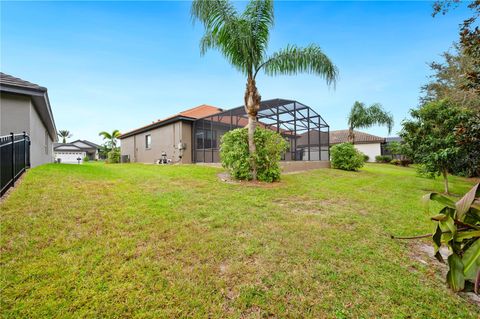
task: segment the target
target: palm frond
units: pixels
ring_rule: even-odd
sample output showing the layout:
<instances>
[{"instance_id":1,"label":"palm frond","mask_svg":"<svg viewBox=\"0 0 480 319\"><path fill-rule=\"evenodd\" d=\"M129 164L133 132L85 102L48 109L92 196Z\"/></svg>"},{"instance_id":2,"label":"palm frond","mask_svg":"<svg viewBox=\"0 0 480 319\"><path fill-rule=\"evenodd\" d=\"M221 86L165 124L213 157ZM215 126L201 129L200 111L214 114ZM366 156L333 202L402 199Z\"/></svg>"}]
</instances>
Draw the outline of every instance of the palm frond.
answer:
<instances>
[{"instance_id":1,"label":"palm frond","mask_svg":"<svg viewBox=\"0 0 480 319\"><path fill-rule=\"evenodd\" d=\"M328 85L335 84L338 76L338 72L337 68L328 57L320 48L319 46L313 44L303 48L292 45L274 54L263 63L257 70L257 73L262 67L267 75L277 75L282 74L295 75L299 73L308 73L317 75L325 79Z\"/></svg>"},{"instance_id":2,"label":"palm frond","mask_svg":"<svg viewBox=\"0 0 480 319\"><path fill-rule=\"evenodd\" d=\"M231 3L227 1L217 0L196 0L192 2L192 18L203 23L205 29L205 33L200 42L200 50L203 55L210 49L218 49L232 65L244 74L249 74L253 73L253 67L259 64L263 55L263 52L254 34L254 24L258 25L259 30L263 28L266 18L260 18L258 23L246 14L239 16ZM269 1L263 1L267 10L269 6ZM250 6L250 11L253 10Z\"/></svg>"},{"instance_id":3,"label":"palm frond","mask_svg":"<svg viewBox=\"0 0 480 319\"><path fill-rule=\"evenodd\" d=\"M101 131L103 132L99 132L99 136L102 136L104 140L105 139L111 139L112 135L111 137L111 134L105 131Z\"/></svg>"},{"instance_id":4,"label":"palm frond","mask_svg":"<svg viewBox=\"0 0 480 319\"><path fill-rule=\"evenodd\" d=\"M364 103L356 101L353 106L350 112L348 119L348 124L350 129L352 130L356 128L368 128L374 125L382 125L387 126L389 134L390 134L394 124L394 120L392 114L384 110L381 104L377 103L373 104L367 108Z\"/></svg>"},{"instance_id":5,"label":"palm frond","mask_svg":"<svg viewBox=\"0 0 480 319\"><path fill-rule=\"evenodd\" d=\"M256 62L254 66L257 68L262 61L262 58L268 46L269 36L271 27L274 25L274 15L273 0L254 0L249 2L242 16L245 20L249 21L251 29L251 37L252 41L251 46L251 50L252 60Z\"/></svg>"}]
</instances>

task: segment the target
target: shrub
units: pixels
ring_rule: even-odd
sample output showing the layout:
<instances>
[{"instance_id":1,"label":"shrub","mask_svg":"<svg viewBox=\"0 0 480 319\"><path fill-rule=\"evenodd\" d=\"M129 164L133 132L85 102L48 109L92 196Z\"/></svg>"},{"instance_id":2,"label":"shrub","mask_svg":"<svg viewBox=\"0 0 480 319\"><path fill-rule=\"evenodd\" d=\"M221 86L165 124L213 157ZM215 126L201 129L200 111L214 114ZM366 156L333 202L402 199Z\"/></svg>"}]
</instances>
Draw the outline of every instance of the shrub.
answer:
<instances>
[{"instance_id":1,"label":"shrub","mask_svg":"<svg viewBox=\"0 0 480 319\"><path fill-rule=\"evenodd\" d=\"M90 158L87 156L86 155L83 159L83 162L89 162Z\"/></svg>"},{"instance_id":2,"label":"shrub","mask_svg":"<svg viewBox=\"0 0 480 319\"><path fill-rule=\"evenodd\" d=\"M381 156L383 155L379 155L375 157L375 161L378 163L390 163L392 159L392 157L387 155Z\"/></svg>"},{"instance_id":3,"label":"shrub","mask_svg":"<svg viewBox=\"0 0 480 319\"><path fill-rule=\"evenodd\" d=\"M390 162L390 164L396 165L400 165L400 162L402 162L398 159L392 159Z\"/></svg>"},{"instance_id":4,"label":"shrub","mask_svg":"<svg viewBox=\"0 0 480 319\"><path fill-rule=\"evenodd\" d=\"M364 155L357 150L351 143L342 143L333 146L330 151L331 155L331 161L332 167L344 170L352 171L356 171L364 165Z\"/></svg>"},{"instance_id":5,"label":"shrub","mask_svg":"<svg viewBox=\"0 0 480 319\"><path fill-rule=\"evenodd\" d=\"M281 135L271 130L261 128L257 128L254 136L257 152L251 157L248 150L248 131L245 127L227 132L222 136L220 150L220 155L222 166L228 169L233 178L241 180L252 180L251 169L252 163L256 163L257 169L257 178L261 181L271 182L279 180L281 171L279 165L281 154L288 149L288 144Z\"/></svg>"},{"instance_id":6,"label":"shrub","mask_svg":"<svg viewBox=\"0 0 480 319\"><path fill-rule=\"evenodd\" d=\"M369 160L369 156L365 154L361 154L363 155L364 162L368 162Z\"/></svg>"},{"instance_id":7,"label":"shrub","mask_svg":"<svg viewBox=\"0 0 480 319\"><path fill-rule=\"evenodd\" d=\"M118 149L114 149L109 152L108 151L107 159L107 163L119 163L120 161L120 151Z\"/></svg>"}]
</instances>

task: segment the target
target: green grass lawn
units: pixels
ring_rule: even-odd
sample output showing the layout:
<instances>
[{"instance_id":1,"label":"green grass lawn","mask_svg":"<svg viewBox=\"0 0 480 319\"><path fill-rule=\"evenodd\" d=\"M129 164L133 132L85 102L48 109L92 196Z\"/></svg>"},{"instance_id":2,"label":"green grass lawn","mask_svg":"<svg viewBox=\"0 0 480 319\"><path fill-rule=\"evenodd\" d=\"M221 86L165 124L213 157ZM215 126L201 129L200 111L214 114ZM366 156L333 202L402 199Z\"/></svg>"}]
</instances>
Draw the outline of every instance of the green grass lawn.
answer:
<instances>
[{"instance_id":1,"label":"green grass lawn","mask_svg":"<svg viewBox=\"0 0 480 319\"><path fill-rule=\"evenodd\" d=\"M408 235L431 232L433 227L420 199L428 191L442 191L442 182L417 177L413 169L377 164L368 165L358 173L327 169L283 176L282 182L269 186L249 186L220 182L216 176L220 169L192 165L176 166L161 166L134 164L113 165L91 163L83 165L46 165L30 170L20 185L1 204L1 312L3 318L162 318L166 317L237 318L277 317L302 318L479 318L479 309L447 289L442 276L412 257L414 253L412 242L391 240L389 234ZM472 183L458 178L451 178L452 192L458 194L467 191Z\"/></svg>"}]
</instances>

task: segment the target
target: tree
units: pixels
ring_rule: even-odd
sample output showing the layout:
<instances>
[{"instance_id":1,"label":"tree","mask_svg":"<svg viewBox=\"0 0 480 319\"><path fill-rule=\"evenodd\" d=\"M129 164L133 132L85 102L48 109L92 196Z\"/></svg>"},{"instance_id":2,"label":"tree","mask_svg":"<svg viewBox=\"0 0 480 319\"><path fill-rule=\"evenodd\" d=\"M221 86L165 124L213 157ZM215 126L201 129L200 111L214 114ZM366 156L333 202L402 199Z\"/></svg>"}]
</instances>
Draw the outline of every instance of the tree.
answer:
<instances>
[{"instance_id":1,"label":"tree","mask_svg":"<svg viewBox=\"0 0 480 319\"><path fill-rule=\"evenodd\" d=\"M400 134L406 145L405 150L409 150L409 154L405 154L415 162L422 164L422 168L433 177L442 175L444 179L444 190L447 195L449 193L448 184L448 174L452 172L459 157L461 149L456 140L456 128L467 122L471 114L448 100L442 100L440 101L430 102L417 109L410 110L411 120L406 120L402 123L403 128Z\"/></svg>"},{"instance_id":2,"label":"tree","mask_svg":"<svg viewBox=\"0 0 480 319\"><path fill-rule=\"evenodd\" d=\"M113 133L109 133L105 131L100 132L98 136L102 136L104 140L107 140L107 142L111 148L111 149L115 149L116 148L117 140L118 138L121 134L119 130L115 130L111 132Z\"/></svg>"},{"instance_id":3,"label":"tree","mask_svg":"<svg viewBox=\"0 0 480 319\"><path fill-rule=\"evenodd\" d=\"M253 160L256 149L254 137L257 121L256 117L260 107L261 97L256 85L256 77L260 71L271 76L286 74L293 75L302 72L315 74L325 79L328 85L336 82L338 72L336 67L318 45L312 44L303 48L291 45L273 54L267 54L270 30L273 26L274 21L273 0L252 0L247 4L243 13L238 13L233 4L227 0L194 0L191 9L192 18L201 22L204 26L205 32L200 42L201 54L205 54L208 49L218 49L223 55L234 67L245 75L247 79L244 100L245 111L248 116L248 135L249 153L252 160L252 178L256 179L256 166Z\"/></svg>"},{"instance_id":4,"label":"tree","mask_svg":"<svg viewBox=\"0 0 480 319\"><path fill-rule=\"evenodd\" d=\"M469 85L469 80L464 75L475 66L474 59L470 56L465 54L463 49L457 44L454 44L454 52L444 52L442 55L444 62L434 62L430 63L430 68L434 73L429 78L432 80L421 88L424 94L420 99L422 104L443 99L448 99L460 106L480 111L480 92Z\"/></svg>"},{"instance_id":5,"label":"tree","mask_svg":"<svg viewBox=\"0 0 480 319\"><path fill-rule=\"evenodd\" d=\"M473 11L472 16L464 20L460 27L459 34L462 51L474 61L470 68L466 69L463 74L464 80L464 89L469 90L474 90L480 95L480 29L476 21L480 14L480 0L473 0L475 1L465 2L468 3L467 7ZM462 3L460 0L439 0L434 3L433 8L433 17L440 13L444 15L452 8L456 7Z\"/></svg>"},{"instance_id":6,"label":"tree","mask_svg":"<svg viewBox=\"0 0 480 319\"><path fill-rule=\"evenodd\" d=\"M390 135L392 128L394 124L393 116L388 112L384 111L381 104L376 103L367 108L364 103L356 101L353 106L350 112L348 119L349 130L348 139L353 145L355 138L354 134L354 130L358 128L368 128L374 125L383 125L387 126Z\"/></svg>"},{"instance_id":7,"label":"tree","mask_svg":"<svg viewBox=\"0 0 480 319\"><path fill-rule=\"evenodd\" d=\"M62 143L66 143L66 139L69 138L71 138L73 135L67 130L59 130L57 134L61 139L62 137Z\"/></svg>"},{"instance_id":8,"label":"tree","mask_svg":"<svg viewBox=\"0 0 480 319\"><path fill-rule=\"evenodd\" d=\"M394 158L398 158L398 156L402 154L402 145L400 142L396 141L391 141L393 142L388 143L386 147L389 152L391 153Z\"/></svg>"}]
</instances>

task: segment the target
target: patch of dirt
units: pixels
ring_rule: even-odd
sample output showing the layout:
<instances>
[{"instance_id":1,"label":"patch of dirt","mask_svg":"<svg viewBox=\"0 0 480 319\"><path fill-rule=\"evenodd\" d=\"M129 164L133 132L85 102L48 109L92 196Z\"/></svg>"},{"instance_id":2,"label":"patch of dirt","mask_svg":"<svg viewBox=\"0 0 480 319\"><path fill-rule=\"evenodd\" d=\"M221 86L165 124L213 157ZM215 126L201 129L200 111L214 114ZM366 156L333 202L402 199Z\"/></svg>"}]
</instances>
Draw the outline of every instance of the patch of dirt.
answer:
<instances>
[{"instance_id":1,"label":"patch of dirt","mask_svg":"<svg viewBox=\"0 0 480 319\"><path fill-rule=\"evenodd\" d=\"M216 174L220 181L230 184L241 185L251 187L273 188L279 187L283 185L281 181L277 182L270 183L258 181L246 181L236 180L232 178L228 172L223 172L223 173Z\"/></svg>"},{"instance_id":2,"label":"patch of dirt","mask_svg":"<svg viewBox=\"0 0 480 319\"><path fill-rule=\"evenodd\" d=\"M423 264L433 268L438 278L436 279L445 281L448 270L447 264L442 263L437 260L434 256L434 247L428 244L419 242L420 243L411 243L412 248L411 249L412 253L411 255L413 259ZM480 296L475 294L474 292L459 292L458 294L465 299L474 304L480 307ZM445 262L450 254L450 252L447 247L442 246L439 251Z\"/></svg>"}]
</instances>

